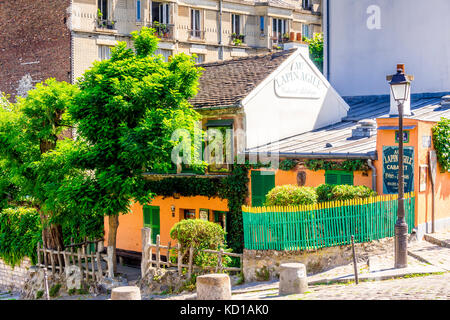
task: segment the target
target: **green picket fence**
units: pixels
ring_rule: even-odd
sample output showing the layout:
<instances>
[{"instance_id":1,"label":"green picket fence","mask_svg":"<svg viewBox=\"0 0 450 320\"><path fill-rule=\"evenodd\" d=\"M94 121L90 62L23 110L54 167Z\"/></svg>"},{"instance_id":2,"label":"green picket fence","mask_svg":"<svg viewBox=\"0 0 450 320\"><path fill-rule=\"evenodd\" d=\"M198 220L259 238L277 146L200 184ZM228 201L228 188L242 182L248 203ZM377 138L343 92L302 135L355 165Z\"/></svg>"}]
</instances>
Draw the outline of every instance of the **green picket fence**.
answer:
<instances>
[{"instance_id":1,"label":"green picket fence","mask_svg":"<svg viewBox=\"0 0 450 320\"><path fill-rule=\"evenodd\" d=\"M243 206L244 245L246 249L253 250L314 250L320 248L351 244L351 235L354 235L354 242L366 242L394 236L394 226L397 220L398 199L396 195L380 196L363 199L329 202L312 205L284 207L251 207ZM415 199L413 194L406 194L405 199L405 219L408 225L408 233L414 226Z\"/></svg>"}]
</instances>

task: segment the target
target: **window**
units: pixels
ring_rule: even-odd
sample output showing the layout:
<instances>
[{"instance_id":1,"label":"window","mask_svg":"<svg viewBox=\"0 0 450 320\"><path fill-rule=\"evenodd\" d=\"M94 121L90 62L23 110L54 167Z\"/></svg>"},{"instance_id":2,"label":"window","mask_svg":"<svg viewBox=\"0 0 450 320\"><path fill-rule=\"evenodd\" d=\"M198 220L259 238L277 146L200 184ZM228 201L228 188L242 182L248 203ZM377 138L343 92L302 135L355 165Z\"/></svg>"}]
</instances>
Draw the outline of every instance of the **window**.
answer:
<instances>
[{"instance_id":1,"label":"window","mask_svg":"<svg viewBox=\"0 0 450 320\"><path fill-rule=\"evenodd\" d=\"M136 0L136 21L140 22L141 20L141 0Z\"/></svg>"},{"instance_id":2,"label":"window","mask_svg":"<svg viewBox=\"0 0 450 320\"><path fill-rule=\"evenodd\" d=\"M211 140L208 140L207 148L205 154L204 160L209 164L208 171L211 172L229 172L234 158L233 153L233 120L229 119L230 120L211 120L206 124L207 134L211 134ZM218 131L210 130L214 129Z\"/></svg>"},{"instance_id":3,"label":"window","mask_svg":"<svg viewBox=\"0 0 450 320\"><path fill-rule=\"evenodd\" d=\"M251 171L251 190L252 206L261 206L264 204L267 193L275 187L275 173L268 171Z\"/></svg>"},{"instance_id":4,"label":"window","mask_svg":"<svg viewBox=\"0 0 450 320\"><path fill-rule=\"evenodd\" d=\"M284 35L288 32L287 21L288 20L282 19L273 18L273 37L277 40L282 40L283 36Z\"/></svg>"},{"instance_id":5,"label":"window","mask_svg":"<svg viewBox=\"0 0 450 320\"><path fill-rule=\"evenodd\" d=\"M240 25L240 15L232 14L232 33L237 34L235 35L239 35L241 34Z\"/></svg>"},{"instance_id":6,"label":"window","mask_svg":"<svg viewBox=\"0 0 450 320\"><path fill-rule=\"evenodd\" d=\"M183 219L194 219L196 218L195 209L183 209Z\"/></svg>"},{"instance_id":7,"label":"window","mask_svg":"<svg viewBox=\"0 0 450 320\"><path fill-rule=\"evenodd\" d=\"M302 3L302 5L303 9L308 10L312 9L311 8L310 0L303 0Z\"/></svg>"},{"instance_id":8,"label":"window","mask_svg":"<svg viewBox=\"0 0 450 320\"><path fill-rule=\"evenodd\" d=\"M261 34L264 34L265 30L263 29L265 29L265 25L264 16L260 16L260 23L259 25Z\"/></svg>"},{"instance_id":9,"label":"window","mask_svg":"<svg viewBox=\"0 0 450 320\"><path fill-rule=\"evenodd\" d=\"M170 22L170 12L169 8L170 4L166 3L152 2L152 22L158 22L162 24L169 24Z\"/></svg>"},{"instance_id":10,"label":"window","mask_svg":"<svg viewBox=\"0 0 450 320\"><path fill-rule=\"evenodd\" d=\"M203 54L195 54L194 60L195 58L195 63L198 64L203 63L205 60L205 55Z\"/></svg>"},{"instance_id":11,"label":"window","mask_svg":"<svg viewBox=\"0 0 450 320\"><path fill-rule=\"evenodd\" d=\"M200 11L195 9L191 9L191 36L197 38L201 38L201 34L200 15Z\"/></svg>"},{"instance_id":12,"label":"window","mask_svg":"<svg viewBox=\"0 0 450 320\"><path fill-rule=\"evenodd\" d=\"M302 31L303 37L310 38L311 38L310 32L310 28L309 25L305 24L303 24L302 27Z\"/></svg>"},{"instance_id":13,"label":"window","mask_svg":"<svg viewBox=\"0 0 450 320\"><path fill-rule=\"evenodd\" d=\"M98 0L98 9L100 14L101 12L101 19L106 20L108 19L108 0Z\"/></svg>"},{"instance_id":14,"label":"window","mask_svg":"<svg viewBox=\"0 0 450 320\"><path fill-rule=\"evenodd\" d=\"M144 223L144 227L150 228L151 230L151 237L152 243L156 244L156 238L160 233L160 208L156 206L144 206L143 209Z\"/></svg>"},{"instance_id":15,"label":"window","mask_svg":"<svg viewBox=\"0 0 450 320\"><path fill-rule=\"evenodd\" d=\"M108 46L100 45L99 47L98 45L99 51L99 60L101 61L106 60L111 58L111 48Z\"/></svg>"},{"instance_id":16,"label":"window","mask_svg":"<svg viewBox=\"0 0 450 320\"><path fill-rule=\"evenodd\" d=\"M155 55L159 55L160 54L164 56L166 63L171 55L172 57L172 50L162 49L158 49L155 51Z\"/></svg>"},{"instance_id":17,"label":"window","mask_svg":"<svg viewBox=\"0 0 450 320\"><path fill-rule=\"evenodd\" d=\"M354 180L353 172L341 171L334 171L330 170L325 172L325 182L326 184L335 185L353 185L353 178Z\"/></svg>"},{"instance_id":18,"label":"window","mask_svg":"<svg viewBox=\"0 0 450 320\"><path fill-rule=\"evenodd\" d=\"M227 212L223 211L213 211L214 217L214 222L219 224L224 230L226 233L226 218Z\"/></svg>"}]
</instances>

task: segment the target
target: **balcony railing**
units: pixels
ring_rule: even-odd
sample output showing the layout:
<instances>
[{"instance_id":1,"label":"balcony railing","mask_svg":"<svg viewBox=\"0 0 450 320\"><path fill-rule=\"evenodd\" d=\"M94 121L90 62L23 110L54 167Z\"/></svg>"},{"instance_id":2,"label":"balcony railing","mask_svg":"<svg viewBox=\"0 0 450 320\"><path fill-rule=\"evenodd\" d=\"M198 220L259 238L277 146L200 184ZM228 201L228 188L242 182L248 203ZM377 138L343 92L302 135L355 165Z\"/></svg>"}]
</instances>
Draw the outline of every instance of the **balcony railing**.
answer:
<instances>
[{"instance_id":1,"label":"balcony railing","mask_svg":"<svg viewBox=\"0 0 450 320\"><path fill-rule=\"evenodd\" d=\"M238 34L235 33L231 34L231 44L234 45L240 45L244 43L245 41L245 35L241 34Z\"/></svg>"},{"instance_id":2,"label":"balcony railing","mask_svg":"<svg viewBox=\"0 0 450 320\"><path fill-rule=\"evenodd\" d=\"M174 25L172 24L162 24L157 22L153 22L153 23L149 25L149 27L155 29L155 35L161 39L166 40L173 40L174 38Z\"/></svg>"},{"instance_id":3,"label":"balcony railing","mask_svg":"<svg viewBox=\"0 0 450 320\"><path fill-rule=\"evenodd\" d=\"M204 40L205 36L205 31L201 30L189 30L189 40Z\"/></svg>"},{"instance_id":4,"label":"balcony railing","mask_svg":"<svg viewBox=\"0 0 450 320\"><path fill-rule=\"evenodd\" d=\"M98 29L99 28L111 30L116 30L115 23L116 25L116 21L104 19L97 19L96 21Z\"/></svg>"}]
</instances>

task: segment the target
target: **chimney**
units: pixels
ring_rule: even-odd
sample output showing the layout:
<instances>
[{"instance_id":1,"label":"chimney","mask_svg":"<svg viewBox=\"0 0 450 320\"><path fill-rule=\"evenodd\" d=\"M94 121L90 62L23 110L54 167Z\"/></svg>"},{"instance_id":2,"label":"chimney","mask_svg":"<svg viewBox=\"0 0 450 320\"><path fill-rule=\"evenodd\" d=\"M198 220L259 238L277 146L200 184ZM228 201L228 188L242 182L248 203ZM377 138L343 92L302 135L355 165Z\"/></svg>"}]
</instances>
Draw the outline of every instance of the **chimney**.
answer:
<instances>
[{"instance_id":1,"label":"chimney","mask_svg":"<svg viewBox=\"0 0 450 320\"><path fill-rule=\"evenodd\" d=\"M396 101L394 99L392 92L392 90L388 90L390 91L390 108L389 115L392 116L398 116L398 105ZM404 111L404 116L410 116L412 115L411 110L411 91L410 89L408 97L405 101L403 105ZM405 74L405 64L397 64L397 72L401 72L401 73ZM410 81L414 80L414 77L409 75L405 75ZM392 80L392 75L387 77L388 81Z\"/></svg>"},{"instance_id":2,"label":"chimney","mask_svg":"<svg viewBox=\"0 0 450 320\"><path fill-rule=\"evenodd\" d=\"M371 119L365 119L359 121L357 127L354 129L352 129L352 138L357 139L362 138L366 138L371 137L375 135L377 131L377 124L375 120Z\"/></svg>"}]
</instances>

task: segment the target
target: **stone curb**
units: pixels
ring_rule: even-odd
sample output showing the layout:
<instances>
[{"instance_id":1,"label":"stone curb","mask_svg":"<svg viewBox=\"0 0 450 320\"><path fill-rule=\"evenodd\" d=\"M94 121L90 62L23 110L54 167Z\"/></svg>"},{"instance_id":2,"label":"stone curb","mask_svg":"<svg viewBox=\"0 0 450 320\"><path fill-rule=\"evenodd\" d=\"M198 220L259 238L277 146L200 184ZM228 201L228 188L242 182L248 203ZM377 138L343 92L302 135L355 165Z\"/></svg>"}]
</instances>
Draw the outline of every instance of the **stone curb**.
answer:
<instances>
[{"instance_id":1,"label":"stone curb","mask_svg":"<svg viewBox=\"0 0 450 320\"><path fill-rule=\"evenodd\" d=\"M442 247L450 248L450 242L443 240L440 239L435 237L431 234L426 234L425 233L424 238L426 241L439 246Z\"/></svg>"}]
</instances>

